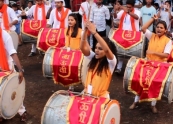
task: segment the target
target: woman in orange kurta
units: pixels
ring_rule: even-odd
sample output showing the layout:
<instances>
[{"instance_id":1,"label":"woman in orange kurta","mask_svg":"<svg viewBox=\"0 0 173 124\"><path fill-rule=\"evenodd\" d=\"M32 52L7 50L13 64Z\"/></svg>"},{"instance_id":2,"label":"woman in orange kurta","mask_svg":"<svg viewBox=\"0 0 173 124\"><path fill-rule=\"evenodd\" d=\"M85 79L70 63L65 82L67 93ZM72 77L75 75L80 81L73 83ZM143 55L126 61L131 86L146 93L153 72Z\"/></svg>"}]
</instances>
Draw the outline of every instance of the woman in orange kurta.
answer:
<instances>
[{"instance_id":1,"label":"woman in orange kurta","mask_svg":"<svg viewBox=\"0 0 173 124\"><path fill-rule=\"evenodd\" d=\"M83 29L79 28L78 24L78 20L76 14L73 13L69 15L68 20L68 28L66 28L65 33L65 40L66 42L65 47L70 47L72 49L76 49L74 50L80 49L80 45L82 30Z\"/></svg>"},{"instance_id":2,"label":"woman in orange kurta","mask_svg":"<svg viewBox=\"0 0 173 124\"><path fill-rule=\"evenodd\" d=\"M103 38L96 32L96 28L95 25L88 21L87 20L85 25L86 27L84 33L82 37L81 43L80 47L84 55L89 59L90 59L90 62L88 66L88 72L86 78L84 91L89 94L100 97L104 97L109 98L109 94L108 90L111 80L112 74L117 63L116 54L116 48L114 44L105 38ZM97 40L98 42L96 45L95 51L93 52L90 47L87 41L87 30L89 30Z\"/></svg>"},{"instance_id":3,"label":"woman in orange kurta","mask_svg":"<svg viewBox=\"0 0 173 124\"><path fill-rule=\"evenodd\" d=\"M161 62L167 62L168 57L171 51L172 42L171 41L168 37L167 38L165 34L167 31L167 26L165 21L159 21L156 25L156 33L153 33L151 32L147 29L154 21L155 20L159 18L156 15L150 19L147 23L143 25L142 30L145 35L145 37L147 37L149 41L149 44L147 52L146 51L147 60L149 60ZM151 103L151 108L153 113L157 113L156 104L156 100L153 100ZM134 109L139 100L140 96L136 95L135 100L131 106L128 108L133 109Z\"/></svg>"}]
</instances>

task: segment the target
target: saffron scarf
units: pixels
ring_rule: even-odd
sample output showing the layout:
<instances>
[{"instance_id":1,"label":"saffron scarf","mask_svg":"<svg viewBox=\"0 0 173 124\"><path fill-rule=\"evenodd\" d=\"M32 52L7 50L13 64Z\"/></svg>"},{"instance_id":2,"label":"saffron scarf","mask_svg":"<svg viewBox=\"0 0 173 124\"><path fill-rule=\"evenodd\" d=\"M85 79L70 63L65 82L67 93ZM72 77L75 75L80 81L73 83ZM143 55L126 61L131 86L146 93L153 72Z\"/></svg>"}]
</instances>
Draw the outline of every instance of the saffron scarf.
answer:
<instances>
[{"instance_id":1,"label":"saffron scarf","mask_svg":"<svg viewBox=\"0 0 173 124\"><path fill-rule=\"evenodd\" d=\"M9 72L9 67L6 55L6 50L5 52L4 44L2 36L2 30L0 27L0 68L3 70L8 70Z\"/></svg>"},{"instance_id":2,"label":"saffron scarf","mask_svg":"<svg viewBox=\"0 0 173 124\"><path fill-rule=\"evenodd\" d=\"M65 19L68 13L69 9L66 9L66 11L64 11L64 6L61 11L61 17L59 17L58 10L56 10L56 18L60 23L60 27L58 28L65 28Z\"/></svg>"},{"instance_id":3,"label":"saffron scarf","mask_svg":"<svg viewBox=\"0 0 173 124\"><path fill-rule=\"evenodd\" d=\"M122 16L120 20L119 29L123 30L123 27L124 19L127 15L127 14L124 10L124 14L123 12ZM136 31L135 24L135 19L134 18L130 16L131 26L133 31ZM132 12L134 15L134 8Z\"/></svg>"},{"instance_id":4,"label":"saffron scarf","mask_svg":"<svg viewBox=\"0 0 173 124\"><path fill-rule=\"evenodd\" d=\"M5 3L0 10L0 11L2 14L3 21L5 30L9 31L10 29L8 16L7 11L7 7L8 7Z\"/></svg>"},{"instance_id":5,"label":"saffron scarf","mask_svg":"<svg viewBox=\"0 0 173 124\"><path fill-rule=\"evenodd\" d=\"M38 20L38 8L41 8L42 10L42 20L46 20L45 6L44 4L39 5L37 4L35 9L34 16L34 20Z\"/></svg>"}]
</instances>

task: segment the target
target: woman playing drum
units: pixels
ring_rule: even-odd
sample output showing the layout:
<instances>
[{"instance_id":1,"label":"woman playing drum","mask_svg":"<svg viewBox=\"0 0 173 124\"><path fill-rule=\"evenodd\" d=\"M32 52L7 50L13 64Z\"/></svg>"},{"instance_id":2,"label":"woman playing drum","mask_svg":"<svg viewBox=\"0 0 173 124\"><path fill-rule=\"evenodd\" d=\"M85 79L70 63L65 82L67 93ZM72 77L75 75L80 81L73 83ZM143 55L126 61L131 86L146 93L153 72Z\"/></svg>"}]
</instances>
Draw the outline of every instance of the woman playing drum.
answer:
<instances>
[{"instance_id":1,"label":"woman playing drum","mask_svg":"<svg viewBox=\"0 0 173 124\"><path fill-rule=\"evenodd\" d=\"M88 21L85 24L86 28L82 37L82 39L80 47L84 55L89 59L90 59L90 62L88 66L89 67L88 72L86 77L85 86L85 90L84 88L85 93L91 94L95 96L101 97L105 97L109 98L109 94L107 90L108 90L110 83L112 75L112 74L117 63L116 54L116 49L115 45L111 42L109 42L105 37L104 39L96 32L96 28L95 25ZM89 30L97 40L98 42L96 45L96 47L95 52L92 51L87 41L87 30Z\"/></svg>"},{"instance_id":2,"label":"woman playing drum","mask_svg":"<svg viewBox=\"0 0 173 124\"><path fill-rule=\"evenodd\" d=\"M151 32L147 29L154 21L155 20L159 19L158 18L155 14L145 25L143 25L142 29L141 29L144 34L149 40L149 44L147 52L146 51L147 56L147 60L162 62L167 62L167 59L171 51L171 47L172 45L171 41L168 37L167 38L165 34L167 31L167 26L165 21L159 21L156 25L156 34ZM151 103L151 108L153 113L157 113L157 110L155 106L156 104L156 100L153 100ZM134 103L128 108L130 109L134 109L136 105L139 100L140 96L136 96L135 99Z\"/></svg>"},{"instance_id":3,"label":"woman playing drum","mask_svg":"<svg viewBox=\"0 0 173 124\"><path fill-rule=\"evenodd\" d=\"M82 31L81 27L80 29L78 23L77 15L73 13L71 13L68 17L68 28L66 28L65 33L65 39L66 43L65 45L66 47L70 47L72 49L80 49L80 44Z\"/></svg>"}]
</instances>

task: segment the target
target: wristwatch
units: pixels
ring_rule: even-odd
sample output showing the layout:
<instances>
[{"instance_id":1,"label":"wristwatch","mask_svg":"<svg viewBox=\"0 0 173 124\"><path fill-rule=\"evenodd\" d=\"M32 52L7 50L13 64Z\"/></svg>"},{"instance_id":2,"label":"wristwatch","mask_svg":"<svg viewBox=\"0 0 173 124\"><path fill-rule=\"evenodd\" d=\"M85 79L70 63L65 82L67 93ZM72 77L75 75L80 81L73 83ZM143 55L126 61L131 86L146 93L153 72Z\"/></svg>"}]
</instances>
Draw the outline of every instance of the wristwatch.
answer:
<instances>
[{"instance_id":1,"label":"wristwatch","mask_svg":"<svg viewBox=\"0 0 173 124\"><path fill-rule=\"evenodd\" d=\"M22 72L24 73L24 69L21 69L17 71Z\"/></svg>"}]
</instances>

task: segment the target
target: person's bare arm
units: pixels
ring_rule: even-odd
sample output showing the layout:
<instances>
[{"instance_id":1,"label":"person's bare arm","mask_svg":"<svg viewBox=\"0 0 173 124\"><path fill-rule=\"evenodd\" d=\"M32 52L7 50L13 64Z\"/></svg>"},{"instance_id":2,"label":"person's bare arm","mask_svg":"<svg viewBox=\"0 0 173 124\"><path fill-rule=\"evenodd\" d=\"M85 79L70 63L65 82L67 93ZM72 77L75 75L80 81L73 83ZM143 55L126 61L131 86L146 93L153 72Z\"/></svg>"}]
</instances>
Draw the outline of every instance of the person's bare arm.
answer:
<instances>
[{"instance_id":1,"label":"person's bare arm","mask_svg":"<svg viewBox=\"0 0 173 124\"><path fill-rule=\"evenodd\" d=\"M96 26L92 23L88 21L86 22L86 26L90 32L91 32L98 42L102 47L102 48L105 52L106 56L109 60L113 60L114 56L112 52L105 41L104 40L96 31Z\"/></svg>"},{"instance_id":2,"label":"person's bare arm","mask_svg":"<svg viewBox=\"0 0 173 124\"><path fill-rule=\"evenodd\" d=\"M18 57L16 53L12 54L11 56L17 67L19 71L19 83L21 83L23 79L23 71L21 70L23 70Z\"/></svg>"},{"instance_id":3,"label":"person's bare arm","mask_svg":"<svg viewBox=\"0 0 173 124\"><path fill-rule=\"evenodd\" d=\"M161 58L168 58L169 54L167 53L160 53L147 50L147 54L152 54L157 56Z\"/></svg>"}]
</instances>

